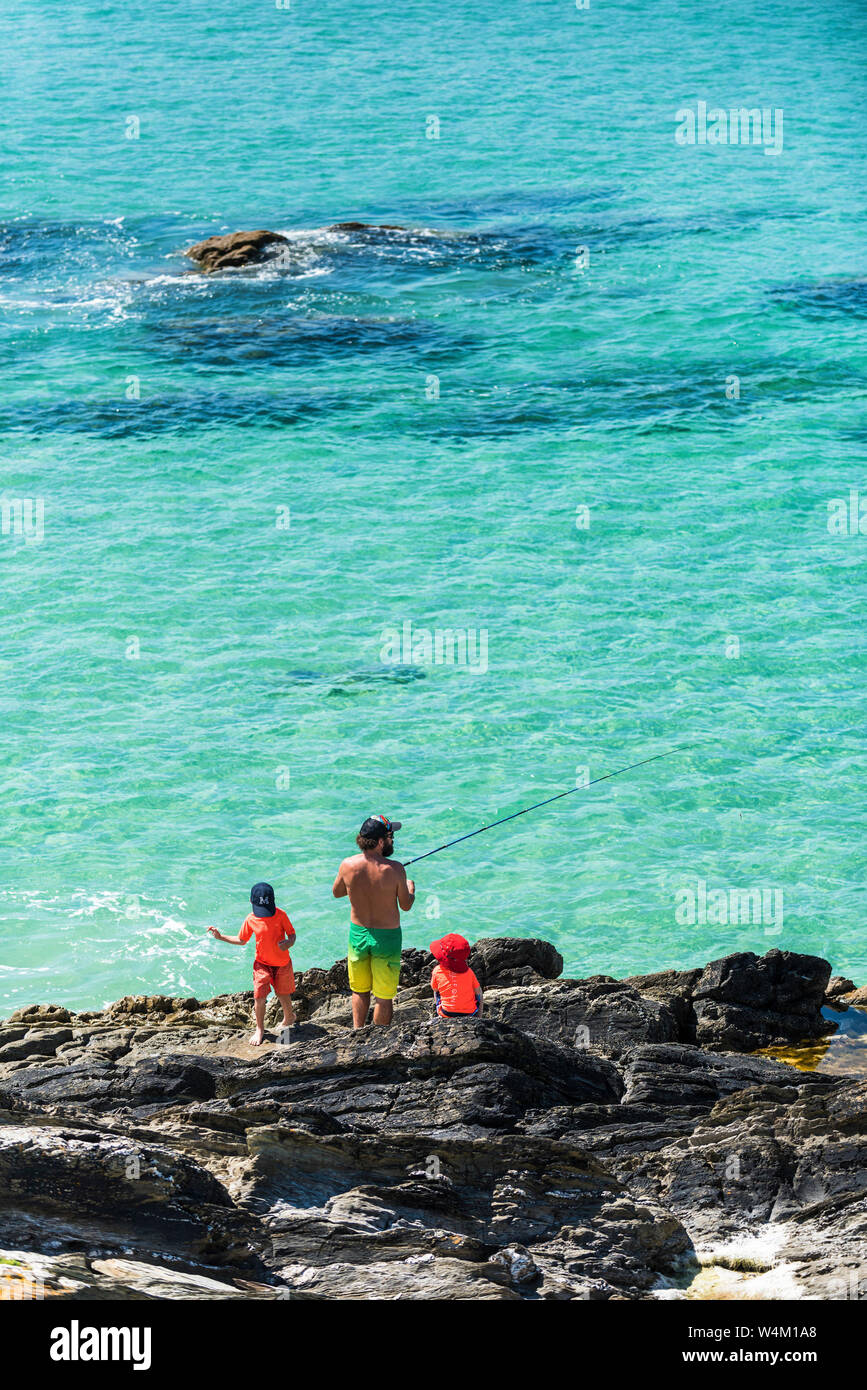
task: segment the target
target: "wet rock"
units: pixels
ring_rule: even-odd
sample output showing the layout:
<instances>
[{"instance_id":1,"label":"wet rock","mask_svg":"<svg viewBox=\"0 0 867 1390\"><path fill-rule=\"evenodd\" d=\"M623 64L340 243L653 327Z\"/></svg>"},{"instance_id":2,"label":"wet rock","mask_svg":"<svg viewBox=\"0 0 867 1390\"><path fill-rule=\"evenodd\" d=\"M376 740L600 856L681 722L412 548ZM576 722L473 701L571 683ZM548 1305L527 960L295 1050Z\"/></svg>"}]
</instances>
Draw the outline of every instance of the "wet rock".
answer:
<instances>
[{"instance_id":1,"label":"wet rock","mask_svg":"<svg viewBox=\"0 0 867 1390\"><path fill-rule=\"evenodd\" d=\"M835 1002L844 1002L848 1005L854 1005L862 1007L867 1007L867 985L843 994L838 994L835 998Z\"/></svg>"},{"instance_id":2,"label":"wet rock","mask_svg":"<svg viewBox=\"0 0 867 1390\"><path fill-rule=\"evenodd\" d=\"M266 230L250 231L241 231L227 235L210 237L188 248L185 254L197 263L198 267L207 273L259 264L271 258L290 242L281 234Z\"/></svg>"},{"instance_id":3,"label":"wet rock","mask_svg":"<svg viewBox=\"0 0 867 1390\"><path fill-rule=\"evenodd\" d=\"M842 995L847 995L855 992L856 988L853 982L847 978L837 975L833 975L830 979L826 990L825 997L826 1002L836 1001Z\"/></svg>"},{"instance_id":4,"label":"wet rock","mask_svg":"<svg viewBox=\"0 0 867 1390\"><path fill-rule=\"evenodd\" d=\"M405 227L394 224L367 224L356 221L349 221L331 225L327 231L377 233L377 232L406 231Z\"/></svg>"},{"instance_id":5,"label":"wet rock","mask_svg":"<svg viewBox=\"0 0 867 1390\"><path fill-rule=\"evenodd\" d=\"M865 1217L867 1210L867 1082L835 1083L826 1077L823 1084L760 1085L736 1091L716 1104L686 1135L650 1155L637 1153L615 1165L620 1177L631 1189L653 1194L685 1221L697 1245L745 1241L760 1231L769 1262L789 1266L795 1297L852 1297L836 1291L854 1270L863 1273Z\"/></svg>"}]
</instances>

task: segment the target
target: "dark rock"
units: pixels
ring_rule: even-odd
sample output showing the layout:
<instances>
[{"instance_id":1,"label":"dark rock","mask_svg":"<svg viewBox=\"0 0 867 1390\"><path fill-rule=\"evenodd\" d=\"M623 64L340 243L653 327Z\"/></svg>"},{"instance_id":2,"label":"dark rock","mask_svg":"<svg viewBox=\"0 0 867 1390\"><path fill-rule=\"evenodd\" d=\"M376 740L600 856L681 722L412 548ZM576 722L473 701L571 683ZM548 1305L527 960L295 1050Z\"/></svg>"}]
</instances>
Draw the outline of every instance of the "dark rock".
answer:
<instances>
[{"instance_id":1,"label":"dark rock","mask_svg":"<svg viewBox=\"0 0 867 1390\"><path fill-rule=\"evenodd\" d=\"M710 1048L743 1051L824 1037L836 1027L820 1014L831 969L827 962L817 957L772 949L763 958L751 953L737 953L710 963L704 970L668 971L624 981L642 993L664 1001L676 1016L680 1041L695 1041Z\"/></svg>"},{"instance_id":2,"label":"dark rock","mask_svg":"<svg viewBox=\"0 0 867 1390\"><path fill-rule=\"evenodd\" d=\"M128 997L104 1010L60 1017L55 1005L20 1011L0 1029L0 1184L9 1199L0 1211L0 1246L34 1252L56 1272L56 1296L91 1298L286 1296L311 1301L353 1298L547 1300L646 1298L694 1261L693 1241L705 1257L737 1262L739 1245L714 1256L717 1243L750 1240L766 1225L785 1260L776 1296L842 1297L835 1287L867 1264L867 1086L851 1077L805 1073L745 1049L818 1036L830 968L818 958L777 951L730 956L701 969L615 979L563 980L559 954L546 942L491 939L476 943L472 964L486 988L485 1016L460 1022L432 1018L428 952L404 951L395 1026L349 1031L346 961L298 975L298 1023L288 1046L248 1047L250 991L198 1002L157 995Z\"/></svg>"},{"instance_id":3,"label":"dark rock","mask_svg":"<svg viewBox=\"0 0 867 1390\"><path fill-rule=\"evenodd\" d=\"M403 226L392 224L367 224L356 221L349 221L331 225L327 230L332 231L372 233L394 231L402 231L406 230Z\"/></svg>"},{"instance_id":4,"label":"dark rock","mask_svg":"<svg viewBox=\"0 0 867 1390\"><path fill-rule=\"evenodd\" d=\"M836 1029L837 1025L824 1019L810 1019L802 1015L779 1013L768 1010L754 1010L709 1000L695 1005L697 1021L696 1039L701 1045L718 1049L748 1052L767 1046L806 1042L826 1035Z\"/></svg>"},{"instance_id":5,"label":"dark rock","mask_svg":"<svg viewBox=\"0 0 867 1390\"><path fill-rule=\"evenodd\" d=\"M68 1243L99 1245L109 1254L151 1255L156 1242L165 1256L206 1259L211 1266L228 1265L260 1275L265 1269L256 1251L268 1245L256 1222L240 1215L223 1186L202 1165L168 1147L150 1145L97 1131L21 1126L15 1129L0 1128L0 1184L7 1197L1 1225L8 1241L37 1217L53 1249Z\"/></svg>"},{"instance_id":6,"label":"dark rock","mask_svg":"<svg viewBox=\"0 0 867 1390\"><path fill-rule=\"evenodd\" d=\"M60 1045L72 1041L74 1035L71 1028L53 1027L28 1031L19 1039L7 1041L5 1037L5 1029L0 1030L0 1063L21 1060L30 1056L39 1057L53 1056Z\"/></svg>"},{"instance_id":7,"label":"dark rock","mask_svg":"<svg viewBox=\"0 0 867 1390\"><path fill-rule=\"evenodd\" d=\"M470 965L476 974L483 989L510 984L532 983L538 979L554 980L562 974L563 958L549 942L532 938L483 938L475 943L470 958Z\"/></svg>"},{"instance_id":8,"label":"dark rock","mask_svg":"<svg viewBox=\"0 0 867 1390\"><path fill-rule=\"evenodd\" d=\"M697 1241L711 1245L753 1232L765 1222L776 1227L780 1263L793 1262L806 1297L840 1297L833 1287L846 1279L847 1269L863 1269L864 1216L867 1211L867 1083L851 1081L844 1085L765 1085L739 1090L719 1102L689 1135L649 1156L636 1155L631 1163L618 1165L619 1174L632 1190L665 1195L665 1205L682 1216L689 1212L688 1224ZM816 1256L827 1248L832 1229L847 1239L832 1238L832 1258L823 1270Z\"/></svg>"},{"instance_id":9,"label":"dark rock","mask_svg":"<svg viewBox=\"0 0 867 1390\"><path fill-rule=\"evenodd\" d=\"M666 1216L655 1202L636 1204L610 1178L603 1165L566 1145L504 1137L493 1141L425 1141L395 1135L388 1139L338 1137L319 1140L297 1130L269 1128L252 1132L256 1160L242 1199L275 1212L267 1221L278 1261L285 1250L280 1276L295 1288L329 1288L331 1297L338 1296L336 1274L346 1268L354 1271L352 1286L359 1291L368 1273L368 1298L390 1272L387 1285L415 1297L425 1297L424 1266L451 1254L464 1261L461 1286L481 1278L521 1286L524 1291L550 1277L567 1297L581 1297L591 1279L608 1291L646 1289L690 1247L681 1223ZM483 1270L471 1267L517 1245L528 1253L533 1269L508 1257ZM468 1289L448 1297L474 1297ZM580 1229L584 1239L572 1240L571 1231Z\"/></svg>"},{"instance_id":10,"label":"dark rock","mask_svg":"<svg viewBox=\"0 0 867 1390\"><path fill-rule=\"evenodd\" d=\"M692 999L696 1020L696 1039L700 1044L717 1049L747 1051L770 1045L820 1038L834 1031L836 1026L823 1018L821 1010L830 974L829 963L817 957L772 949L762 958L750 953L739 953L708 964L692 991Z\"/></svg>"},{"instance_id":11,"label":"dark rock","mask_svg":"<svg viewBox=\"0 0 867 1390\"><path fill-rule=\"evenodd\" d=\"M642 996L662 1000L671 1009L677 1021L680 1041L690 1042L695 1040L696 1020L693 1004L693 992L703 972L697 968L685 971L670 970L643 976L630 977L623 982L639 992Z\"/></svg>"},{"instance_id":12,"label":"dark rock","mask_svg":"<svg viewBox=\"0 0 867 1390\"><path fill-rule=\"evenodd\" d=\"M277 254L281 248L289 245L288 239L280 234L265 230L238 232L222 236L213 236L189 248L185 254L197 263L200 269L207 273L259 264Z\"/></svg>"},{"instance_id":13,"label":"dark rock","mask_svg":"<svg viewBox=\"0 0 867 1390\"><path fill-rule=\"evenodd\" d=\"M407 1027L368 1031L292 1047L289 1063L275 1050L244 1078L235 1078L231 1096L197 1108L197 1122L242 1113L247 1124L272 1124L299 1118L335 1129L368 1133L386 1126L401 1132L470 1137L511 1130L534 1100L550 1105L616 1101L623 1087L618 1071L608 1059L588 1054L577 1054L484 1018L455 1027L443 1022L430 1023L420 1030Z\"/></svg>"},{"instance_id":14,"label":"dark rock","mask_svg":"<svg viewBox=\"0 0 867 1390\"><path fill-rule=\"evenodd\" d=\"M615 1055L638 1042L676 1041L681 1034L674 1009L662 1000L640 994L624 982L598 980L594 983L565 980L550 984L491 991L486 1000L486 1016L503 1020L527 1033L556 1040L565 1046L578 1049L603 1048Z\"/></svg>"},{"instance_id":15,"label":"dark rock","mask_svg":"<svg viewBox=\"0 0 867 1390\"><path fill-rule=\"evenodd\" d=\"M85 1061L65 1067L47 1067L15 1072L5 1085L0 1085L0 1097L5 1097L5 1104L13 1104L18 1095L30 1104L85 1106L95 1113L116 1109L120 1106L134 1109L166 1106L212 1098L218 1089L214 1072L219 1064L198 1059L168 1057L164 1059L144 1058L135 1066L119 1067L111 1062Z\"/></svg>"},{"instance_id":16,"label":"dark rock","mask_svg":"<svg viewBox=\"0 0 867 1390\"><path fill-rule=\"evenodd\" d=\"M292 1300L400 1300L421 1301L438 1300L461 1301L520 1300L522 1295L509 1288L509 1273L504 1267L492 1263L482 1264L458 1259L408 1255L405 1264L398 1261L358 1264L334 1262L319 1266L305 1266L298 1274L297 1282L292 1282L293 1266L287 1268Z\"/></svg>"},{"instance_id":17,"label":"dark rock","mask_svg":"<svg viewBox=\"0 0 867 1390\"><path fill-rule=\"evenodd\" d=\"M713 962L705 968L693 990L694 1000L709 998L757 1009L766 1008L780 1010L804 1001L820 1007L830 976L830 964L819 957L772 949L762 958L750 953L738 953Z\"/></svg>"},{"instance_id":18,"label":"dark rock","mask_svg":"<svg viewBox=\"0 0 867 1390\"><path fill-rule=\"evenodd\" d=\"M829 1077L799 1073L785 1063L777 1063L763 1057L716 1054L699 1049L682 1046L644 1046L633 1049L625 1059L624 1077L626 1085L622 1103L629 1105L686 1106L694 1112L709 1111L720 1099L760 1084L825 1089L833 1084Z\"/></svg>"},{"instance_id":19,"label":"dark rock","mask_svg":"<svg viewBox=\"0 0 867 1390\"><path fill-rule=\"evenodd\" d=\"M400 986L404 989L423 985L428 987L436 961L429 951L424 951L409 947L402 952L400 979Z\"/></svg>"}]
</instances>

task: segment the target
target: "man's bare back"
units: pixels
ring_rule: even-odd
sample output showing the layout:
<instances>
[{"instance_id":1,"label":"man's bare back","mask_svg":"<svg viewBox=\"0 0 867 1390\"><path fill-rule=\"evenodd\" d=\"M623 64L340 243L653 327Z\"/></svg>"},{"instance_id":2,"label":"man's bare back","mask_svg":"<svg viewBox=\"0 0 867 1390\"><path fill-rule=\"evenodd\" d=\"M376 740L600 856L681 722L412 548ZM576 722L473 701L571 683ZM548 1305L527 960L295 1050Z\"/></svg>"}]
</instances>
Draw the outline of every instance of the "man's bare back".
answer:
<instances>
[{"instance_id":1,"label":"man's bare back","mask_svg":"<svg viewBox=\"0 0 867 1390\"><path fill-rule=\"evenodd\" d=\"M371 929L400 929L400 909L407 912L413 905L415 885L407 876L403 865L387 858L375 851L365 851L342 860L333 888L334 897L348 896L350 903L350 922Z\"/></svg>"},{"instance_id":2,"label":"man's bare back","mask_svg":"<svg viewBox=\"0 0 867 1390\"><path fill-rule=\"evenodd\" d=\"M349 897L351 910L347 964L352 1000L353 1028L366 1026L371 994L374 998L373 1022L379 1025L389 1025L393 1016L393 1003L399 984L402 941L400 911L409 911L414 901L415 883L407 877L404 865L390 859L394 846L394 833L401 829L401 823L382 815L367 817L355 839L361 852L342 861L332 888L334 898Z\"/></svg>"}]
</instances>

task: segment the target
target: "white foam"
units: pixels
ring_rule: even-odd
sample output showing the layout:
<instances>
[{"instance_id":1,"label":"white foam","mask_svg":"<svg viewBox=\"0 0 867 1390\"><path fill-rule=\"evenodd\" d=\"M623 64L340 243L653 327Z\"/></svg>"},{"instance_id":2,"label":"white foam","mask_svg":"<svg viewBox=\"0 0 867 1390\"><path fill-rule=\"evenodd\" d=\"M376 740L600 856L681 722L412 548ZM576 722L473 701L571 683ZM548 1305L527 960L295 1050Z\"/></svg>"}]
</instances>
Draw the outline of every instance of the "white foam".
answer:
<instances>
[{"instance_id":1,"label":"white foam","mask_svg":"<svg viewBox=\"0 0 867 1390\"><path fill-rule=\"evenodd\" d=\"M696 1246L696 1252L702 1264L720 1263L726 1260L752 1262L760 1266L771 1266L775 1264L781 1249L787 1238L786 1225L778 1223L766 1223L751 1234L741 1234L726 1241L710 1246Z\"/></svg>"}]
</instances>

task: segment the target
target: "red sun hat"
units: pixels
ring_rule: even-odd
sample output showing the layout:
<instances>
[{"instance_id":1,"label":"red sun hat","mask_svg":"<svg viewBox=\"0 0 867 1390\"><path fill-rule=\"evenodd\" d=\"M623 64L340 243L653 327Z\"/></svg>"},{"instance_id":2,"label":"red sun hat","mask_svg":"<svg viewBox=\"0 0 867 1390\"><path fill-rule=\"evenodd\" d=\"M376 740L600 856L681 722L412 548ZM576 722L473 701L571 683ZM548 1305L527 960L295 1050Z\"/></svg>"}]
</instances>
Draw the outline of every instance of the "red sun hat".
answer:
<instances>
[{"instance_id":1,"label":"red sun hat","mask_svg":"<svg viewBox=\"0 0 867 1390\"><path fill-rule=\"evenodd\" d=\"M464 973L468 968L468 960L471 950L470 944L458 934L450 933L442 938L430 943L430 951L440 965L456 973Z\"/></svg>"}]
</instances>

